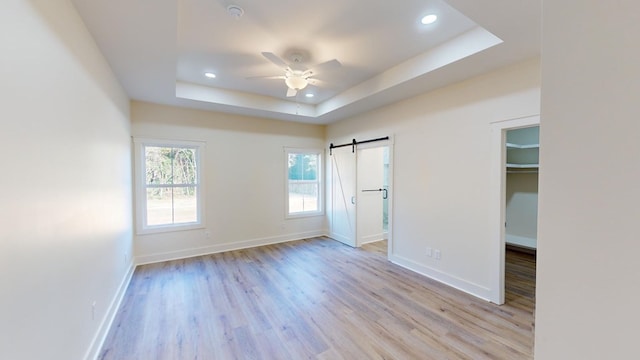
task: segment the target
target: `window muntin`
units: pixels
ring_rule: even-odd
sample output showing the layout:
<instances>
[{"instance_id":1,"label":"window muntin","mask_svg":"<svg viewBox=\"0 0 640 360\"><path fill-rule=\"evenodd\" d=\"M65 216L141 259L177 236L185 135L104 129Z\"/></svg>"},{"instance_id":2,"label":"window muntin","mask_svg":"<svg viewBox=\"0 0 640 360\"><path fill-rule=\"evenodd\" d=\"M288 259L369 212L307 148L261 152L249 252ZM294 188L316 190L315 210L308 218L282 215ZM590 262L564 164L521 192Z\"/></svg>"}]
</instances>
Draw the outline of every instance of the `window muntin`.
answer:
<instances>
[{"instance_id":1,"label":"window muntin","mask_svg":"<svg viewBox=\"0 0 640 360\"><path fill-rule=\"evenodd\" d=\"M136 159L140 172L137 177L137 227L138 233L142 233L177 230L202 227L202 207L201 171L200 167L203 144L192 142L176 142L142 139L136 139L137 145L136 150L137 154Z\"/></svg>"},{"instance_id":2,"label":"window muntin","mask_svg":"<svg viewBox=\"0 0 640 360\"><path fill-rule=\"evenodd\" d=\"M318 215L322 213L321 159L322 161L321 152L317 150L286 149L287 173L287 216L293 217L298 216Z\"/></svg>"}]
</instances>

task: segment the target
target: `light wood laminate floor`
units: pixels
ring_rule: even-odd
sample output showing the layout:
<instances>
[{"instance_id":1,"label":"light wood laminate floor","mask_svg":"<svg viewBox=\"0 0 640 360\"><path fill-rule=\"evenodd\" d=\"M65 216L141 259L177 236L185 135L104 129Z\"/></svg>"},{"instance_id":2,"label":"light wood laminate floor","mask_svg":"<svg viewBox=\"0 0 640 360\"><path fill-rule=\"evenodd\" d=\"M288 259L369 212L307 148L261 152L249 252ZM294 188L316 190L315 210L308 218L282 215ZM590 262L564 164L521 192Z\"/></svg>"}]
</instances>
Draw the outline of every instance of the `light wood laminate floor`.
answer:
<instances>
[{"instance_id":1,"label":"light wood laminate floor","mask_svg":"<svg viewBox=\"0 0 640 360\"><path fill-rule=\"evenodd\" d=\"M514 272L507 279L507 304L499 306L488 303L397 266L386 260L386 242L368 245L360 249L354 249L325 237L143 266L137 268L101 353L100 359L424 359L531 359L533 344L533 304L535 264L532 258L507 256L507 270Z\"/></svg>"}]
</instances>

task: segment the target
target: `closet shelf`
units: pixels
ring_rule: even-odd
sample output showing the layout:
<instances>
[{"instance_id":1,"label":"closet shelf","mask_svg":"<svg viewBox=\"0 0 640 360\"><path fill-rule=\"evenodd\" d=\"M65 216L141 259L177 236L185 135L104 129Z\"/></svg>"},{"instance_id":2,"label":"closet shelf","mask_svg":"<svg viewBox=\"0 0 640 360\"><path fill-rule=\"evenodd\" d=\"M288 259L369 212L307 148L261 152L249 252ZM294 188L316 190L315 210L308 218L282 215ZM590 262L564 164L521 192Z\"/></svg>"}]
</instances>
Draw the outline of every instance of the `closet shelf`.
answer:
<instances>
[{"instance_id":1,"label":"closet shelf","mask_svg":"<svg viewBox=\"0 0 640 360\"><path fill-rule=\"evenodd\" d=\"M509 174L539 174L539 172L536 168L535 170L507 170L506 173Z\"/></svg>"},{"instance_id":2,"label":"closet shelf","mask_svg":"<svg viewBox=\"0 0 640 360\"><path fill-rule=\"evenodd\" d=\"M511 143L506 143L506 147L508 148L515 149L536 149L540 147L540 145L538 144L525 144L523 145Z\"/></svg>"},{"instance_id":3,"label":"closet shelf","mask_svg":"<svg viewBox=\"0 0 640 360\"><path fill-rule=\"evenodd\" d=\"M521 164L511 163L507 163L507 168L524 169L537 169L539 168L539 164L535 163L536 164Z\"/></svg>"}]
</instances>

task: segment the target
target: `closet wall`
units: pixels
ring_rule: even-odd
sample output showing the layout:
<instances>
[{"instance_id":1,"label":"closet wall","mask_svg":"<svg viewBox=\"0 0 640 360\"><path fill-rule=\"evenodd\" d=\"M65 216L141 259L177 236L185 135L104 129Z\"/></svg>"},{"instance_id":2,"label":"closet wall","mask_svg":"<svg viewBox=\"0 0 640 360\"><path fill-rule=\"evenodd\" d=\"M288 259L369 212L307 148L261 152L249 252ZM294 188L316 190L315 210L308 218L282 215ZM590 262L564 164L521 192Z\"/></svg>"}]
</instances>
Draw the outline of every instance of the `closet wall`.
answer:
<instances>
[{"instance_id":1,"label":"closet wall","mask_svg":"<svg viewBox=\"0 0 640 360\"><path fill-rule=\"evenodd\" d=\"M537 229L538 197L538 176L539 126L526 128L507 131L507 165L506 198L506 231L505 240L507 244L536 249Z\"/></svg>"}]
</instances>

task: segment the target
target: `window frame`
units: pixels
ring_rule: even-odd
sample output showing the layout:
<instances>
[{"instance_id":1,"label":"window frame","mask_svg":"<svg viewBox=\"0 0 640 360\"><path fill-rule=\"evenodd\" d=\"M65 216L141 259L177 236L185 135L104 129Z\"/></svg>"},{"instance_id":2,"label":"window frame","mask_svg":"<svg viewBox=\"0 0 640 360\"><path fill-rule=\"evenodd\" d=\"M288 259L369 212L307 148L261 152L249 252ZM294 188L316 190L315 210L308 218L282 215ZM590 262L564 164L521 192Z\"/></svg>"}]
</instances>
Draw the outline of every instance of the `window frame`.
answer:
<instances>
[{"instance_id":1,"label":"window frame","mask_svg":"<svg viewBox=\"0 0 640 360\"><path fill-rule=\"evenodd\" d=\"M134 137L134 173L135 182L136 234L140 235L188 230L205 228L204 179L202 164L204 156L205 142L193 141ZM146 170L146 158L145 147L159 147L190 148L195 149L196 155L196 184L187 186L195 186L196 192L196 214L197 220L194 222L174 224L152 225L146 225L147 213L147 197Z\"/></svg>"},{"instance_id":2,"label":"window frame","mask_svg":"<svg viewBox=\"0 0 640 360\"><path fill-rule=\"evenodd\" d=\"M309 217L324 216L324 177L323 160L324 150L316 148L306 148L284 147L284 168L285 190L285 219L292 219ZM318 156L317 173L317 178L316 182L318 186L318 200L317 198L318 209L314 211L307 211L290 213L289 184L290 186L288 160L290 154L310 154Z\"/></svg>"}]
</instances>

